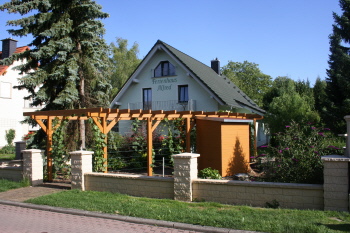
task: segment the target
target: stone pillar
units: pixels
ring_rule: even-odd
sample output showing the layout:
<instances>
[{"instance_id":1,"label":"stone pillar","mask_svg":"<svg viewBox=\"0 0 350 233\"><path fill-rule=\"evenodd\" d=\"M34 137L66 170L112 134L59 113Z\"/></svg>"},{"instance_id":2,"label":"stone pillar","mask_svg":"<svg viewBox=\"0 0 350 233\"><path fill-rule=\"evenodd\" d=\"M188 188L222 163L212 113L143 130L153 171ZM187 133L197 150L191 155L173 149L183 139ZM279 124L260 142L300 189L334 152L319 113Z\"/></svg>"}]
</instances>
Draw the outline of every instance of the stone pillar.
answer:
<instances>
[{"instance_id":1,"label":"stone pillar","mask_svg":"<svg viewBox=\"0 0 350 233\"><path fill-rule=\"evenodd\" d=\"M324 210L345 211L349 211L349 166L350 158L338 155L330 155L326 156L322 156L322 160L324 164Z\"/></svg>"},{"instance_id":2,"label":"stone pillar","mask_svg":"<svg viewBox=\"0 0 350 233\"><path fill-rule=\"evenodd\" d=\"M15 149L16 151L15 160L22 160L23 158L23 156L22 151L26 149L26 141L17 141L19 142L15 142Z\"/></svg>"},{"instance_id":3,"label":"stone pillar","mask_svg":"<svg viewBox=\"0 0 350 233\"><path fill-rule=\"evenodd\" d=\"M197 158L201 155L192 153L181 153L183 154L172 155L174 162L174 199L181 201L192 201L192 180L197 178L198 172L198 168Z\"/></svg>"},{"instance_id":4,"label":"stone pillar","mask_svg":"<svg viewBox=\"0 0 350 233\"><path fill-rule=\"evenodd\" d=\"M30 150L24 150L22 151L23 157L23 177L27 179L29 179L30 184L33 186L43 184L43 162L44 150L32 149L28 149Z\"/></svg>"},{"instance_id":5,"label":"stone pillar","mask_svg":"<svg viewBox=\"0 0 350 233\"><path fill-rule=\"evenodd\" d=\"M84 173L91 172L92 172L92 154L95 152L89 151L76 151L74 152L70 152L71 158L71 177L72 175L71 182L71 189L78 189L83 191L85 190L84 177Z\"/></svg>"},{"instance_id":6,"label":"stone pillar","mask_svg":"<svg viewBox=\"0 0 350 233\"><path fill-rule=\"evenodd\" d=\"M350 115L348 115L343 118L346 120L347 124L347 135L348 135L346 139L346 148L345 155L346 157L350 157Z\"/></svg>"}]
</instances>

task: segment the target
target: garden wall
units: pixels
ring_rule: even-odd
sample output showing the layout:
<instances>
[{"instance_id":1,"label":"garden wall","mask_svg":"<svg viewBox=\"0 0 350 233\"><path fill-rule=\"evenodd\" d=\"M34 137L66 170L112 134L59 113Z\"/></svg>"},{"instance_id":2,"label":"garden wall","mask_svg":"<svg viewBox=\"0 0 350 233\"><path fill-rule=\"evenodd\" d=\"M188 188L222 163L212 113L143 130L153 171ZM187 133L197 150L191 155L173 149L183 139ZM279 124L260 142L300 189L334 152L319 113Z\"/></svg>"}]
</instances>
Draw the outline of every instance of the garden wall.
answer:
<instances>
[{"instance_id":1,"label":"garden wall","mask_svg":"<svg viewBox=\"0 0 350 233\"><path fill-rule=\"evenodd\" d=\"M0 179L5 179L18 182L22 180L23 180L23 168L21 167L9 167L5 166L7 167L0 167Z\"/></svg>"},{"instance_id":2,"label":"garden wall","mask_svg":"<svg viewBox=\"0 0 350 233\"><path fill-rule=\"evenodd\" d=\"M324 210L323 185L307 184L274 183L266 182L253 182L243 181L221 180L207 180L197 179L193 181L193 198L200 201L202 200L221 203L225 204L246 205L261 207L265 206L267 202L272 204L275 199L282 208L313 209Z\"/></svg>"},{"instance_id":3,"label":"garden wall","mask_svg":"<svg viewBox=\"0 0 350 233\"><path fill-rule=\"evenodd\" d=\"M154 177L134 175L109 174L107 173L85 173L85 190L116 192L129 195L143 197L159 198L170 199L174 199L174 179L165 177Z\"/></svg>"},{"instance_id":4,"label":"garden wall","mask_svg":"<svg viewBox=\"0 0 350 233\"><path fill-rule=\"evenodd\" d=\"M246 205L264 207L267 203L274 204L274 199L278 202L280 207L285 208L349 211L350 157L332 155L321 157L324 164L324 185L259 182L201 179L197 179L197 159L200 154L186 153L173 155L174 163L174 178L154 177L134 175L99 173L92 172L92 152L88 151L71 152L72 164L72 189L116 192L130 195L143 197L172 199L184 201L202 200L228 204ZM0 169L0 178L20 180L24 177L28 178L32 185L42 184L43 180L43 150L23 150L23 171L20 167L8 169L4 167Z\"/></svg>"}]
</instances>

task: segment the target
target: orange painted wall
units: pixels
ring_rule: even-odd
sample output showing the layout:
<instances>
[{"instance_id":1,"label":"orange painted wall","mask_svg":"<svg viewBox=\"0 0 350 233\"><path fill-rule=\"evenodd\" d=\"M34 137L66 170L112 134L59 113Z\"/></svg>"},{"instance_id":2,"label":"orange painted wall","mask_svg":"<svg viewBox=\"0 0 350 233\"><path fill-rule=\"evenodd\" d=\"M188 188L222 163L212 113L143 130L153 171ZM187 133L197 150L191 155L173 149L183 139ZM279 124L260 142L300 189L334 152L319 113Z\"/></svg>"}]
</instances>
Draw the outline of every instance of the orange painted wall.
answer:
<instances>
[{"instance_id":1,"label":"orange painted wall","mask_svg":"<svg viewBox=\"0 0 350 233\"><path fill-rule=\"evenodd\" d=\"M248 123L227 123L218 121L202 120L196 119L197 131L197 153L201 154L198 160L198 169L201 170L205 168L210 167L218 170L223 177L227 176L231 176L237 173L245 173L249 171L250 152L249 145L249 132L250 128Z\"/></svg>"},{"instance_id":2,"label":"orange painted wall","mask_svg":"<svg viewBox=\"0 0 350 233\"><path fill-rule=\"evenodd\" d=\"M223 123L221 126L221 140L222 150L221 154L222 160L222 170L223 176L231 176L238 173L247 173L248 171L250 158L249 139L249 124L227 123Z\"/></svg>"},{"instance_id":3,"label":"orange painted wall","mask_svg":"<svg viewBox=\"0 0 350 233\"><path fill-rule=\"evenodd\" d=\"M210 167L221 171L221 157L220 159L221 151L221 146L218 142L221 137L221 131L220 122L204 120L196 120L197 140L196 146L197 148L197 153L201 155L198 159L198 170L202 170L202 169Z\"/></svg>"}]
</instances>

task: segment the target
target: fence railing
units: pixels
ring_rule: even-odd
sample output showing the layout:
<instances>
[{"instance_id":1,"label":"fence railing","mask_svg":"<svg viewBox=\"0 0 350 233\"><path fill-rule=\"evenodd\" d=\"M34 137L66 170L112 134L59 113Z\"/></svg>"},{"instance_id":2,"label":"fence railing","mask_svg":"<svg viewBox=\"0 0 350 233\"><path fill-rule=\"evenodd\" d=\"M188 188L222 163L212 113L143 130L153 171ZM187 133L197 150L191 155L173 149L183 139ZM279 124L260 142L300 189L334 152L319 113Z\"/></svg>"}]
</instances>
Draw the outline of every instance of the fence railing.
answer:
<instances>
[{"instance_id":1,"label":"fence railing","mask_svg":"<svg viewBox=\"0 0 350 233\"><path fill-rule=\"evenodd\" d=\"M153 110L167 110L188 111L196 111L196 102L195 100L191 100L184 102L180 102L176 100L171 100L167 101L158 101L144 102L128 103L128 109L133 110L137 109L141 109L148 110L148 109Z\"/></svg>"}]
</instances>

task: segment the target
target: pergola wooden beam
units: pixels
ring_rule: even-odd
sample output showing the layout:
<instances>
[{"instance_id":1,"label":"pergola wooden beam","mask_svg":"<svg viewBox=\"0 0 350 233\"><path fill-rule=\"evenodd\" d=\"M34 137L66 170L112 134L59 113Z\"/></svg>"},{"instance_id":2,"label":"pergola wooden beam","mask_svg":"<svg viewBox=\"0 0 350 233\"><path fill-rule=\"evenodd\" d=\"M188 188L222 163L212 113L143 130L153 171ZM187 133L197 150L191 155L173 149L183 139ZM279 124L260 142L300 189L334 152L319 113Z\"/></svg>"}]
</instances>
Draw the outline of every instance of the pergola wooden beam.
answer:
<instances>
[{"instance_id":1,"label":"pergola wooden beam","mask_svg":"<svg viewBox=\"0 0 350 233\"><path fill-rule=\"evenodd\" d=\"M152 134L156 129L162 120L167 119L171 120L178 119L184 119L186 126L186 152L190 152L191 146L190 133L194 126L196 116L207 117L214 117L246 119L253 119L255 124L256 120L262 119L262 116L257 114L235 113L224 112L182 111L170 110L172 111L154 110L133 110L127 109L92 108L88 109L60 110L31 112L26 112L22 115L28 116L35 120L45 132L47 136L47 149L48 163L47 161L49 181L52 181L52 160L51 156L52 144L52 135L54 131L52 124L52 120L56 118L60 119L79 120L87 120L91 117L102 133L106 134L121 120L130 120L134 119L145 120L147 123L147 159L148 175L152 176ZM107 145L104 149L105 166L107 166ZM43 119L48 123L44 124ZM105 139L107 144L107 136Z\"/></svg>"}]
</instances>

